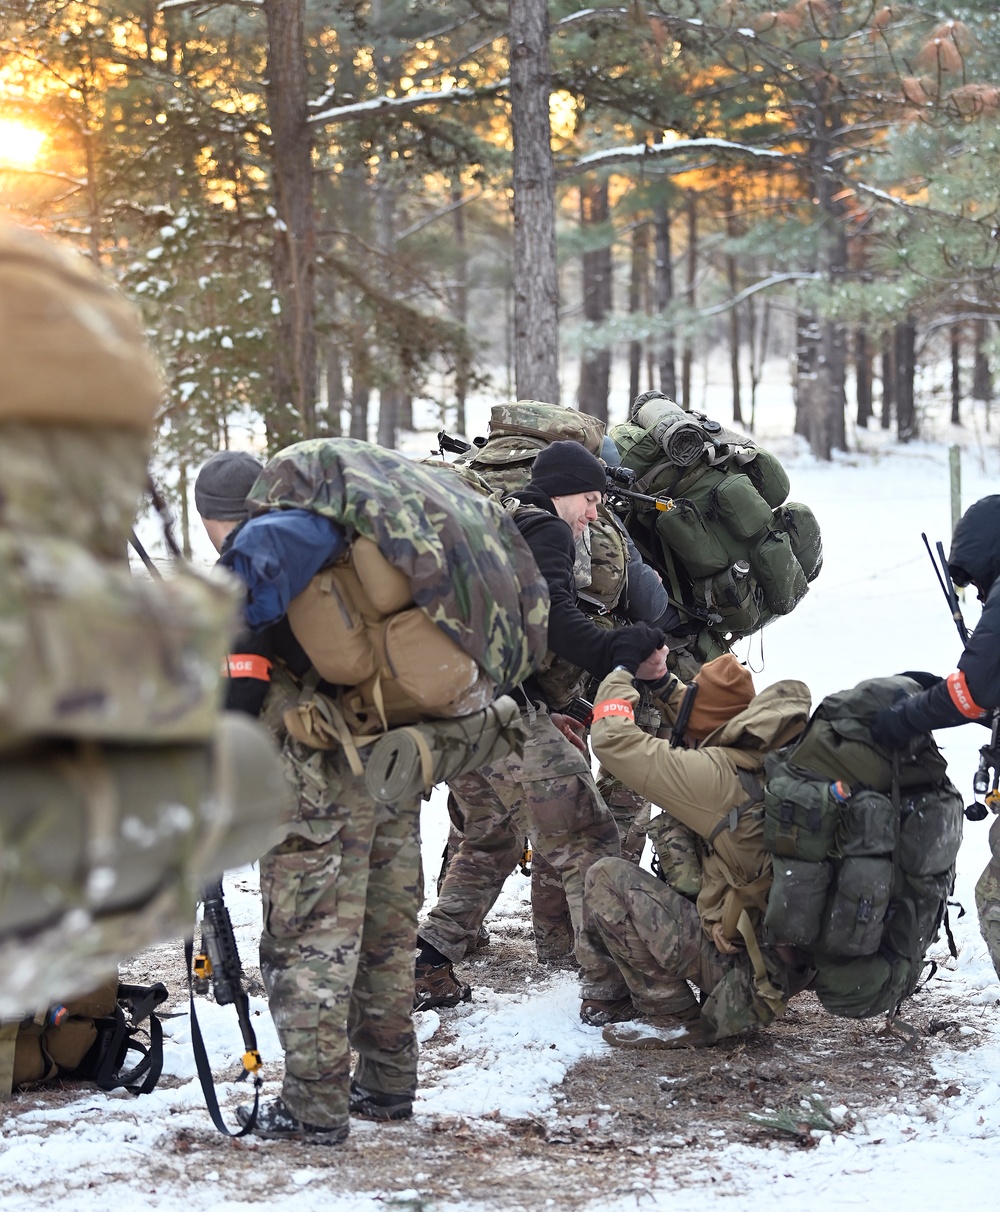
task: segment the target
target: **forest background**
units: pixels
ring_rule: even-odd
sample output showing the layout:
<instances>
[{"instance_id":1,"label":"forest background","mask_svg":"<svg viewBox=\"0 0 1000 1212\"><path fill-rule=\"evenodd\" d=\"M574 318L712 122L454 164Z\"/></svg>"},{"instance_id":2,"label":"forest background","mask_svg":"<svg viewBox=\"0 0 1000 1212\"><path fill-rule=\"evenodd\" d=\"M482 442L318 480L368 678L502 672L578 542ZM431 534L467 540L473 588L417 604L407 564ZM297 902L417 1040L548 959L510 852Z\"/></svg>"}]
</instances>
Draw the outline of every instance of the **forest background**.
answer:
<instances>
[{"instance_id":1,"label":"forest background","mask_svg":"<svg viewBox=\"0 0 1000 1212\"><path fill-rule=\"evenodd\" d=\"M752 433L764 359L785 356L794 391L795 428L821 460L848 446L851 429L876 425L906 443L921 432L920 365L949 367L929 388L948 395L953 423L990 421L1000 266L1000 14L992 0L939 4L806 0L686 0L582 4L569 0L219 0L5 1L0 12L0 208L25 224L68 239L108 271L140 306L167 375L156 457L179 504L185 546L190 475L213 450L248 439L266 454L302 437L347 434L395 446L401 431L424 427L464 432L471 397L561 399L607 420L612 391L659 389L690 408L696 360L728 359L734 425Z\"/></svg>"}]
</instances>

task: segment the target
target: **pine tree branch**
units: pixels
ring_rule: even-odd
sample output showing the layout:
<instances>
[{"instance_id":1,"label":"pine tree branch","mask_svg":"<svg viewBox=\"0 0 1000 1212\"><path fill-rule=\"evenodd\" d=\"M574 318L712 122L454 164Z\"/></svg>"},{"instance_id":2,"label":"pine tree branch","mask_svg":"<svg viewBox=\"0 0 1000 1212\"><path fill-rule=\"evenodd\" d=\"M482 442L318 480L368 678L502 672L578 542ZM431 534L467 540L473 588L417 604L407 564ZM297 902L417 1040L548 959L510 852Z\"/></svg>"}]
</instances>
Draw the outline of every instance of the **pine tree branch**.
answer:
<instances>
[{"instance_id":1,"label":"pine tree branch","mask_svg":"<svg viewBox=\"0 0 1000 1212\"><path fill-rule=\"evenodd\" d=\"M488 97L509 86L509 80L505 78L492 85L482 88L471 88L463 87L446 90L418 90L399 97L388 97L382 96L329 109L313 115L308 120L310 124L324 124L347 121L383 112L401 112L428 104L439 104Z\"/></svg>"}]
</instances>

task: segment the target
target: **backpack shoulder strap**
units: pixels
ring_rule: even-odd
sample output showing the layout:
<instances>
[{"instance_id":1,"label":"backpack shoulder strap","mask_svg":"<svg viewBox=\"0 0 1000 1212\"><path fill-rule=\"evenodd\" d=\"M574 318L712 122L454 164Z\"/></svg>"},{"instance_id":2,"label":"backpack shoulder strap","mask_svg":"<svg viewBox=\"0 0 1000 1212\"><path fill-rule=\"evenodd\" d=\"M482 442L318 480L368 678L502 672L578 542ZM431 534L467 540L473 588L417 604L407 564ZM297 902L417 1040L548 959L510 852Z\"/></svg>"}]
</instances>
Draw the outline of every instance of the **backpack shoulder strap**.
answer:
<instances>
[{"instance_id":1,"label":"backpack shoulder strap","mask_svg":"<svg viewBox=\"0 0 1000 1212\"><path fill-rule=\"evenodd\" d=\"M733 807L715 826L708 838L710 844L726 827L731 833L735 831L742 816L755 805L764 802L763 781L759 772L738 768L736 772L743 789L747 794L747 798L739 804Z\"/></svg>"}]
</instances>

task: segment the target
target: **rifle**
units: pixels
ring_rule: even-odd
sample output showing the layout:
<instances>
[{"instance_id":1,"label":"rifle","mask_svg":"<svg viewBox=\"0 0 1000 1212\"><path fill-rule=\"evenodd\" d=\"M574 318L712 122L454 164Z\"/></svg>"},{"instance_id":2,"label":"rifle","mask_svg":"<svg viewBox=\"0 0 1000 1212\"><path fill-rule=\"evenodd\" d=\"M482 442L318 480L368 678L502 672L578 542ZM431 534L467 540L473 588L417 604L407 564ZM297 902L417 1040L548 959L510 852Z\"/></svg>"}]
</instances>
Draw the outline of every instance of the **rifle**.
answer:
<instances>
[{"instance_id":1,"label":"rifle","mask_svg":"<svg viewBox=\"0 0 1000 1212\"><path fill-rule=\"evenodd\" d=\"M980 748L980 762L973 779L973 787L976 800L964 810L966 818L971 821L984 820L990 811L1000 815L1000 707L994 707L991 714L991 736L989 742ZM921 535L964 648L968 646L969 632L963 617L958 597L951 579L943 546L939 540L936 544L936 557L925 532Z\"/></svg>"},{"instance_id":2,"label":"rifle","mask_svg":"<svg viewBox=\"0 0 1000 1212\"><path fill-rule=\"evenodd\" d=\"M607 495L625 501L652 504L656 511L668 512L676 507L676 500L665 495L649 495L634 491L637 474L633 469L622 466L607 468Z\"/></svg>"},{"instance_id":3,"label":"rifle","mask_svg":"<svg viewBox=\"0 0 1000 1212\"><path fill-rule=\"evenodd\" d=\"M217 1128L226 1135L241 1136L252 1130L255 1124L260 1091L264 1083L260 1073L262 1062L250 1016L249 999L243 985L243 972L230 915L224 900L222 881L221 877L205 886L202 897L203 910L201 951L192 958L192 944L189 939L186 948L189 963L192 1040L198 1074L210 1114ZM242 1081L253 1074L255 1092L253 1111L248 1121L240 1131L232 1133L225 1127L219 1111L211 1070L194 1007L194 993L206 994L210 986L218 1005L235 1005L245 1050L242 1059L243 1069L236 1081Z\"/></svg>"}]
</instances>

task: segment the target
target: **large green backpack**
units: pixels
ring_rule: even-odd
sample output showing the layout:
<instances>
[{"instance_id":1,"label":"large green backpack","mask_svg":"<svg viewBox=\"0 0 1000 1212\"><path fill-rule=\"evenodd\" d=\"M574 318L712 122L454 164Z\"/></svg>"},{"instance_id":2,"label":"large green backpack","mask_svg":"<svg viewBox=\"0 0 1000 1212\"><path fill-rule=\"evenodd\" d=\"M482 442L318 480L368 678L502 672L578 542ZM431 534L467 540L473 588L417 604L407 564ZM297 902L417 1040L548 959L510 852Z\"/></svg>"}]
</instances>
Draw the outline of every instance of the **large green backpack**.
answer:
<instances>
[{"instance_id":1,"label":"large green backpack","mask_svg":"<svg viewBox=\"0 0 1000 1212\"><path fill-rule=\"evenodd\" d=\"M638 492L669 497L674 504L665 510L641 502L632 509L626 524L640 549L663 575L675 604L702 627L691 647L698 660L708 660L728 650L731 643L795 608L823 564L821 537L815 517L806 506L786 500L790 482L778 459L749 439L700 414L688 413L659 393L649 393L634 402L629 421L610 430L625 466L636 472Z\"/></svg>"},{"instance_id":2,"label":"large green backpack","mask_svg":"<svg viewBox=\"0 0 1000 1212\"><path fill-rule=\"evenodd\" d=\"M869 731L872 716L902 693L915 693L921 688L908 677L871 679L822 700L795 747L770 755L766 764L764 843L773 856L773 882L764 919L764 942L798 946L812 953L818 974L813 988L828 1012L856 1019L893 1011L917 987L926 951L937 936L954 883L955 863L962 836L963 800L947 776L944 760L929 734L916 737L905 750L892 755L875 744Z\"/></svg>"}]
</instances>

